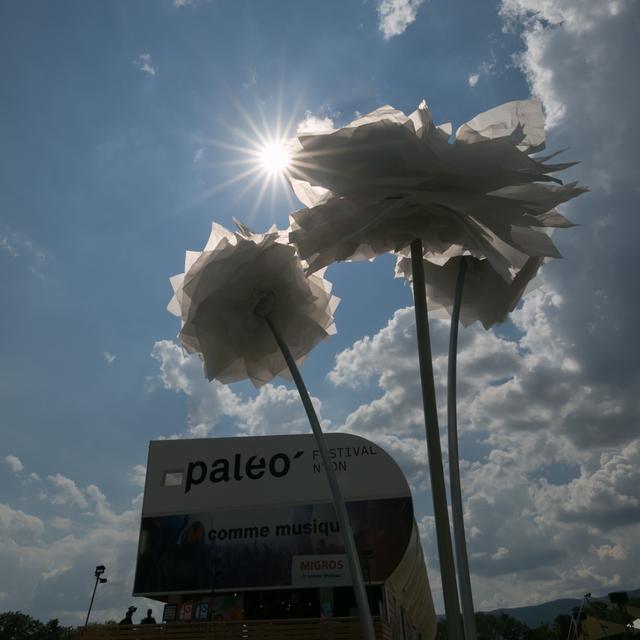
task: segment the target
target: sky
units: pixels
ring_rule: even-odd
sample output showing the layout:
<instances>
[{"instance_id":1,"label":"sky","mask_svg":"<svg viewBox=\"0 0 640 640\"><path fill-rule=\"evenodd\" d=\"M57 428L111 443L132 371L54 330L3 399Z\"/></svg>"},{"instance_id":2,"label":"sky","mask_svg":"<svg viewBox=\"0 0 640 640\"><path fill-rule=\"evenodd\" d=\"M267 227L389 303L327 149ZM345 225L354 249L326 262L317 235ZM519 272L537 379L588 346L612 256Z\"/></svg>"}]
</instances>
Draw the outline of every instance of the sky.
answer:
<instances>
[{"instance_id":1,"label":"sky","mask_svg":"<svg viewBox=\"0 0 640 640\"><path fill-rule=\"evenodd\" d=\"M543 267L541 286L527 296L505 324L487 332L475 324L460 332L458 417L465 517L475 605L483 610L639 587L640 539L639 325L636 244L639 238L637 168L639 93L636 84L640 8L636 0L340 0L312 1L114 0L110 2L9 0L0 3L0 597L0 611L17 610L68 624L84 623L96 564L106 564L108 583L98 589L92 620L120 619L129 604L148 605L131 597L148 441L159 438L305 433L309 430L297 393L287 381L276 380L257 391L248 383L207 383L197 357L186 357L177 344L178 320L165 311L172 292L167 278L182 271L185 249L202 250L214 220L230 228L234 216L261 232L274 223L285 229L289 213L300 206L284 188L243 177L242 150L264 136L293 135L299 126L341 125L386 103L409 113L425 98L438 122L462 123L500 103L534 96L545 105L548 150L567 149L562 158L582 162L561 176L592 189L560 210L578 226L556 232L554 240L564 257ZM443 609L424 441L410 288L393 278L393 258L385 255L371 263L333 264L325 274L342 300L335 314L338 333L312 351L302 370L326 430L362 434L384 447L399 462L411 483L436 609ZM437 391L444 410L448 320L431 320ZM441 435L446 443L446 420L441 411Z\"/></svg>"}]
</instances>

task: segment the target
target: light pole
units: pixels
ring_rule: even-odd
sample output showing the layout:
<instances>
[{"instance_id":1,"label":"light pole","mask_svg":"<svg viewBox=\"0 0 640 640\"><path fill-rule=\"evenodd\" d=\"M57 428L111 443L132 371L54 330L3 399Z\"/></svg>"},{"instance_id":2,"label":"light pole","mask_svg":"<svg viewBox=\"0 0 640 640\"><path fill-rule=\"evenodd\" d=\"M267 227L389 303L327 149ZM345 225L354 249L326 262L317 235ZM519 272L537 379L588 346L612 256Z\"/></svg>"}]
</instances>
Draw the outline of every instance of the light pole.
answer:
<instances>
[{"instance_id":1,"label":"light pole","mask_svg":"<svg viewBox=\"0 0 640 640\"><path fill-rule=\"evenodd\" d=\"M99 583L106 583L107 579L101 577L106 569L104 565L96 565L94 575L96 579L90 603L87 615L84 626L87 627L90 615L96 592L97 587Z\"/></svg>"}]
</instances>

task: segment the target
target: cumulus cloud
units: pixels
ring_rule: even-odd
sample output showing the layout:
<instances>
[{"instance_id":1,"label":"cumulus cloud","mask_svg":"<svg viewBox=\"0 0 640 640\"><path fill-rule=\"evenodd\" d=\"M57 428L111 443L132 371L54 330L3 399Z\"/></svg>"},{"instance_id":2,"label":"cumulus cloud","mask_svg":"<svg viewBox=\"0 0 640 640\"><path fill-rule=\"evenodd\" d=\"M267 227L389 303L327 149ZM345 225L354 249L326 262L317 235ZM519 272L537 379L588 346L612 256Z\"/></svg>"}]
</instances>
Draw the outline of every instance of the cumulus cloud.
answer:
<instances>
[{"instance_id":1,"label":"cumulus cloud","mask_svg":"<svg viewBox=\"0 0 640 640\"><path fill-rule=\"evenodd\" d=\"M306 111L304 119L297 124L297 134L306 134L327 132L333 130L334 126L334 122L332 118L328 116L323 117L314 115L311 111Z\"/></svg>"},{"instance_id":2,"label":"cumulus cloud","mask_svg":"<svg viewBox=\"0 0 640 640\"><path fill-rule=\"evenodd\" d=\"M237 427L248 435L268 435L294 433L309 433L310 427L298 393L295 389L288 389L282 385L267 384L261 388L256 396L243 402L239 402L232 414L236 421ZM316 412L320 416L321 404L317 398L311 398ZM329 423L324 422L323 429L327 427Z\"/></svg>"},{"instance_id":3,"label":"cumulus cloud","mask_svg":"<svg viewBox=\"0 0 640 640\"><path fill-rule=\"evenodd\" d=\"M105 350L102 354L104 359L109 365L113 363L115 361L116 357L116 356Z\"/></svg>"},{"instance_id":4,"label":"cumulus cloud","mask_svg":"<svg viewBox=\"0 0 640 640\"><path fill-rule=\"evenodd\" d=\"M143 488L145 483L146 473L146 465L139 464L134 466L129 476L129 479L132 484L133 485L139 488Z\"/></svg>"},{"instance_id":5,"label":"cumulus cloud","mask_svg":"<svg viewBox=\"0 0 640 640\"><path fill-rule=\"evenodd\" d=\"M15 510L6 504L0 504L0 538L8 538L14 540L33 540L39 538L43 533L45 528L44 524L40 518L25 513L19 510Z\"/></svg>"},{"instance_id":6,"label":"cumulus cloud","mask_svg":"<svg viewBox=\"0 0 640 640\"><path fill-rule=\"evenodd\" d=\"M80 492L75 481L58 473L48 477L51 483L61 488L58 495L65 494L62 499L52 501L53 508L65 507L65 515L52 515L44 522L40 517L22 511L7 504L0 504L0 575L12 577L3 591L2 604L7 610L19 609L42 619L58 617L63 624L79 624L83 622L91 590L93 570L97 563L106 564L108 583L100 587L100 597L96 599L92 620L101 621L120 618L122 613L131 602L130 593L135 565L141 501L138 494L132 499L130 507L122 511L114 510L101 490L96 485L88 485L85 495ZM133 599L141 609L157 604L145 599ZM35 495L31 495L31 503L36 503Z\"/></svg>"},{"instance_id":7,"label":"cumulus cloud","mask_svg":"<svg viewBox=\"0 0 640 640\"><path fill-rule=\"evenodd\" d=\"M214 428L225 418L228 423L227 428L238 434L257 435L280 433L309 433L308 422L298 393L281 385L265 384L253 398L246 398L235 394L229 386L216 381L209 382L204 375L201 361L196 355L185 355L178 345L169 341L155 342L152 355L160 364L160 381L163 388L187 395L188 418L187 435L191 437L206 437L213 434ZM321 404L318 398L312 398L316 411L320 414ZM327 427L328 423L324 421L323 426Z\"/></svg>"},{"instance_id":8,"label":"cumulus cloud","mask_svg":"<svg viewBox=\"0 0 640 640\"><path fill-rule=\"evenodd\" d=\"M69 518L58 516L54 516L47 521L47 525L56 529L64 531L67 531L71 529L73 525L73 521Z\"/></svg>"},{"instance_id":9,"label":"cumulus cloud","mask_svg":"<svg viewBox=\"0 0 640 640\"><path fill-rule=\"evenodd\" d=\"M59 505L68 505L77 506L83 508L87 508L88 504L84 495L73 480L64 476L59 473L47 476L47 480L53 485L54 491L49 497L52 504Z\"/></svg>"},{"instance_id":10,"label":"cumulus cloud","mask_svg":"<svg viewBox=\"0 0 640 640\"><path fill-rule=\"evenodd\" d=\"M638 476L637 404L611 395L608 383L584 385L588 374L581 354L557 332L565 304L560 295L543 286L529 296L514 315L510 340L474 326L461 331L459 349L459 429L466 442L489 451L484 456L467 458L462 448L462 480L471 564L478 601L485 609L532 602L573 593L591 579L603 586L634 580L627 567L607 565L606 558L635 555L627 530L640 527L640 480ZM427 488L425 443L412 308L397 310L385 328L338 354L328 380L337 386L378 390L378 396L349 413L341 428L376 441L396 458L417 492ZM444 407L448 321L433 319L431 325L438 406ZM429 534L429 516L421 524L430 568L438 562L435 541ZM441 425L446 426L446 414L440 413Z\"/></svg>"},{"instance_id":11,"label":"cumulus cloud","mask_svg":"<svg viewBox=\"0 0 640 640\"><path fill-rule=\"evenodd\" d=\"M551 130L548 141L549 148L570 147L571 156L582 161L573 171L573 176L593 190L581 202L569 203L564 211L581 225L567 234L558 234L558 246L567 260L550 265L544 277L560 301L555 310L545 310L552 320L550 327L557 339L571 346L571 357L564 363L567 376L580 380L573 410L572 440L582 446L628 443L638 419L636 391L639 385L637 327L640 322L640 307L630 293L635 286L634 265L635 239L640 233L640 222L635 214L638 189L635 169L637 145L631 126L637 116L638 90L627 83L635 75L636 29L640 8L634 2L586 0L502 0L502 13L512 28L520 30L524 46L518 58L533 91L543 102ZM581 370L578 374L571 372L572 364L578 364ZM539 342L549 340L542 331Z\"/></svg>"},{"instance_id":12,"label":"cumulus cloud","mask_svg":"<svg viewBox=\"0 0 640 640\"><path fill-rule=\"evenodd\" d=\"M548 126L557 126L565 117L581 113L573 108L582 103L583 116L601 118L603 112L598 109L602 101L614 106L618 99L624 100L628 88L616 86L616 78L633 68L634 34L629 21L637 11L636 3L622 0L502 0L501 12L510 28L523 28L524 50L518 59L533 90L545 103ZM606 120L615 127L615 120L609 112ZM586 103L579 101L587 92L589 99ZM620 104L616 110L625 108ZM591 89L597 85L597 92Z\"/></svg>"},{"instance_id":13,"label":"cumulus cloud","mask_svg":"<svg viewBox=\"0 0 640 640\"><path fill-rule=\"evenodd\" d=\"M138 56L133 62L134 64L139 70L152 76L156 76L156 69L152 61L150 53L143 53Z\"/></svg>"},{"instance_id":14,"label":"cumulus cloud","mask_svg":"<svg viewBox=\"0 0 640 640\"><path fill-rule=\"evenodd\" d=\"M379 19L379 30L383 33L384 39L389 39L394 36L401 35L411 23L415 21L419 7L423 4L424 0L378 0L377 8Z\"/></svg>"},{"instance_id":15,"label":"cumulus cloud","mask_svg":"<svg viewBox=\"0 0 640 640\"><path fill-rule=\"evenodd\" d=\"M24 468L23 464L20 459L16 456L12 455L8 455L4 457L4 462L13 473L17 473L21 472Z\"/></svg>"},{"instance_id":16,"label":"cumulus cloud","mask_svg":"<svg viewBox=\"0 0 640 640\"><path fill-rule=\"evenodd\" d=\"M495 74L495 70L497 62L497 58L492 51L490 56L480 64L475 72L469 74L467 80L468 85L473 88L477 85L481 77Z\"/></svg>"},{"instance_id":17,"label":"cumulus cloud","mask_svg":"<svg viewBox=\"0 0 640 640\"><path fill-rule=\"evenodd\" d=\"M233 412L237 402L236 396L229 387L216 381L208 382L203 373L202 362L197 356L185 354L178 345L170 341L165 340L156 342L150 355L160 363L160 380L164 388L185 394L188 399L188 432L193 437L203 437L209 434L211 430L221 419L225 415Z\"/></svg>"}]
</instances>

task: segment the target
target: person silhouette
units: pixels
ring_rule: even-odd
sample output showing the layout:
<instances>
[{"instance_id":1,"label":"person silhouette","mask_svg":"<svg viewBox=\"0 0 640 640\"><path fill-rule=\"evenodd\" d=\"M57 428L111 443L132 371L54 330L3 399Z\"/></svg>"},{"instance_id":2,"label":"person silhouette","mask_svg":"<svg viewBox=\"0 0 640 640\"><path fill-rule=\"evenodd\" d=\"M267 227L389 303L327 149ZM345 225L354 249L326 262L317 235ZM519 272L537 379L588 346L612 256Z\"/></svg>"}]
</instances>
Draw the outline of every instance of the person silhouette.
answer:
<instances>
[{"instance_id":1,"label":"person silhouette","mask_svg":"<svg viewBox=\"0 0 640 640\"><path fill-rule=\"evenodd\" d=\"M130 606L127 611L124 618L118 623L121 625L130 625L134 624L132 618L133 613L138 609L134 606Z\"/></svg>"},{"instance_id":2,"label":"person silhouette","mask_svg":"<svg viewBox=\"0 0 640 640\"><path fill-rule=\"evenodd\" d=\"M155 619L152 615L152 609L148 609L147 612L147 616L141 620L140 624L156 624L156 620Z\"/></svg>"}]
</instances>

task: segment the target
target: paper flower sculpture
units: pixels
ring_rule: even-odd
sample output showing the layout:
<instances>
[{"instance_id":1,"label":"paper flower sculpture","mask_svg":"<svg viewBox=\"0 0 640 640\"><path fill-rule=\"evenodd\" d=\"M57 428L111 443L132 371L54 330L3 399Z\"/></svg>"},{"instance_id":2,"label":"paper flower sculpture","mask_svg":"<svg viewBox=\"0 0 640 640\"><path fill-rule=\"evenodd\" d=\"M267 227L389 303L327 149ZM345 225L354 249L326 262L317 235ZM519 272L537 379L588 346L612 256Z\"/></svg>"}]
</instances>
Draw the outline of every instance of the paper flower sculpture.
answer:
<instances>
[{"instance_id":1,"label":"paper flower sculpture","mask_svg":"<svg viewBox=\"0 0 640 640\"><path fill-rule=\"evenodd\" d=\"M186 350L202 357L207 378L227 383L249 378L257 388L277 376L292 377L297 387L319 450L343 538L363 633L364 640L376 640L360 564L346 507L318 418L297 366L315 345L335 332L333 314L340 300L331 294L331 284L318 272L307 276L294 247L287 243L287 234L273 227L263 234L256 234L238 221L235 234L215 223L203 252L186 252L185 272L170 279L175 294L167 309L182 319L182 326L179 337Z\"/></svg>"},{"instance_id":2,"label":"paper flower sculpture","mask_svg":"<svg viewBox=\"0 0 640 640\"><path fill-rule=\"evenodd\" d=\"M270 316L289 348L296 362L300 363L314 346L335 332L333 314L339 302L331 293L332 285L319 273L307 276L294 248L287 243L287 234L273 227L263 234L256 234L240 223L235 234L214 222L209 240L202 252L187 251L185 261L185 272L170 279L175 294L167 309L182 319L182 326L179 336L181 343L188 352L201 354L207 378L227 383L249 378L257 388L279 375L290 379L288 366L264 320L255 313L256 306L267 303L271 306Z\"/></svg>"},{"instance_id":3,"label":"paper flower sculpture","mask_svg":"<svg viewBox=\"0 0 640 640\"><path fill-rule=\"evenodd\" d=\"M396 270L413 280L419 360L430 472L448 637L462 637L440 444L424 280L432 307L455 308L456 337L458 318L461 284L467 264L465 255L472 256L462 317L466 324L480 319L486 327L498 322L512 309L544 258L560 256L547 232L548 228L572 226L554 207L584 192L575 183L564 185L552 175L572 164L548 164L551 157L531 156L544 148L544 125L541 105L535 101L514 101L482 113L460 127L451 143L451 124L435 126L425 102L409 116L387 105L335 131L297 137L287 175L295 193L307 208L292 214L290 239L313 272L336 261L371 259L390 250L402 254ZM463 604L464 638L476 639L468 567L459 564L460 587ZM452 483L460 478L457 468L452 473ZM463 533L456 547L465 547Z\"/></svg>"},{"instance_id":4,"label":"paper flower sculpture","mask_svg":"<svg viewBox=\"0 0 640 640\"><path fill-rule=\"evenodd\" d=\"M535 276L544 259L538 257L528 258L512 280L505 280L492 266L488 260L464 255L447 259L443 262L435 258L423 260L428 306L429 311L437 311L444 309L451 317L454 304L457 280L461 263L465 262L464 291L459 312L462 325L467 326L479 320L486 329L504 321L509 313L514 309L525 292L535 285ZM412 267L410 258L398 256L396 264L396 276L412 281Z\"/></svg>"},{"instance_id":5,"label":"paper flower sculpture","mask_svg":"<svg viewBox=\"0 0 640 640\"><path fill-rule=\"evenodd\" d=\"M479 115L458 129L454 144L449 143L451 124L435 126L425 102L409 116L387 105L333 132L299 136L287 174L295 193L308 208L292 214L291 239L312 271L339 260L361 260L408 247L416 238L421 238L426 253L435 255L460 247L477 257L486 258L505 279L513 277L513 267L505 255L507 247L533 257L560 257L544 228L571 226L553 207L585 191L572 184L563 185L550 175L572 164L548 164L552 156L533 158L530 154L545 147L541 105L534 101L518 101L505 104Z\"/></svg>"}]
</instances>

